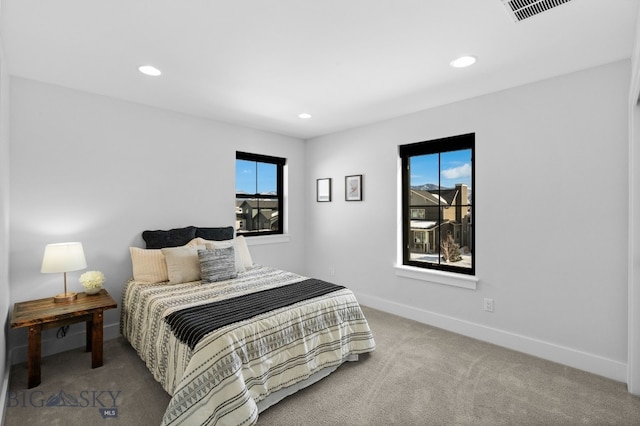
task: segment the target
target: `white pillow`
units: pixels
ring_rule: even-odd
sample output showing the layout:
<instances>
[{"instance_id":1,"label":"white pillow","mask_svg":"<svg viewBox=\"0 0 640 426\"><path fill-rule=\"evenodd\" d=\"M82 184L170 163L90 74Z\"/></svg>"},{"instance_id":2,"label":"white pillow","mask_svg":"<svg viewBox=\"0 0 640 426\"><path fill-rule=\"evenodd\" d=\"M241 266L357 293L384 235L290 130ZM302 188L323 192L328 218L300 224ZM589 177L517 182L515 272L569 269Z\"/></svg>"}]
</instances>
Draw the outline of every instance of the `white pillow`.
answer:
<instances>
[{"instance_id":1,"label":"white pillow","mask_svg":"<svg viewBox=\"0 0 640 426\"><path fill-rule=\"evenodd\" d=\"M187 243L185 246L202 246L206 244L207 240L204 239L200 237L196 237Z\"/></svg>"},{"instance_id":2,"label":"white pillow","mask_svg":"<svg viewBox=\"0 0 640 426\"><path fill-rule=\"evenodd\" d=\"M176 284L201 280L200 270L200 264L198 256L198 249L204 250L206 246L200 245L187 246L178 247L162 248L161 250L166 262L166 266L168 273L169 284Z\"/></svg>"},{"instance_id":3,"label":"white pillow","mask_svg":"<svg viewBox=\"0 0 640 426\"><path fill-rule=\"evenodd\" d=\"M134 247L130 247L130 251L133 270L133 277L136 282L147 284L151 284L169 281L168 273L164 255L160 249L145 249Z\"/></svg>"},{"instance_id":4,"label":"white pillow","mask_svg":"<svg viewBox=\"0 0 640 426\"><path fill-rule=\"evenodd\" d=\"M234 249L235 269L237 273L246 272L239 250L235 249L236 245L234 240L225 240L221 241L207 240L205 245L208 250L221 249L225 249L231 247L235 248Z\"/></svg>"},{"instance_id":5,"label":"white pillow","mask_svg":"<svg viewBox=\"0 0 640 426\"><path fill-rule=\"evenodd\" d=\"M253 261L248 247L244 236L237 236L235 239L235 251L240 253L240 258L243 265L245 269L253 266Z\"/></svg>"}]
</instances>

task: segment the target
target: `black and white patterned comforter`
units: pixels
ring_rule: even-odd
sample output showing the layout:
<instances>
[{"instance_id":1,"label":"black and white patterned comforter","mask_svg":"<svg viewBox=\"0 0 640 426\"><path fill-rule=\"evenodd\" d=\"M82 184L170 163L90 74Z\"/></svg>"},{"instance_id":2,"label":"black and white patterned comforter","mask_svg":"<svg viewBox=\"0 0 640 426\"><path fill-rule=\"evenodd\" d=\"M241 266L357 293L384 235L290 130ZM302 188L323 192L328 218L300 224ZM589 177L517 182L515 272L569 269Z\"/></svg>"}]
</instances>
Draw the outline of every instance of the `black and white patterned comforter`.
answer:
<instances>
[{"instance_id":1,"label":"black and white patterned comforter","mask_svg":"<svg viewBox=\"0 0 640 426\"><path fill-rule=\"evenodd\" d=\"M188 283L175 285L127 283L123 295L121 331L131 343L156 379L172 397L163 419L165 425L217 424L232 425L251 425L257 421L258 413L257 403L272 393L304 380L322 369L337 366L350 356L373 351L375 344L367 322L353 293L344 287L323 295L264 312L250 318L233 322L209 332L191 346L175 337L166 318L186 308L208 305L240 296L304 281L306 277L264 266L255 266L235 279L214 284Z\"/></svg>"}]
</instances>

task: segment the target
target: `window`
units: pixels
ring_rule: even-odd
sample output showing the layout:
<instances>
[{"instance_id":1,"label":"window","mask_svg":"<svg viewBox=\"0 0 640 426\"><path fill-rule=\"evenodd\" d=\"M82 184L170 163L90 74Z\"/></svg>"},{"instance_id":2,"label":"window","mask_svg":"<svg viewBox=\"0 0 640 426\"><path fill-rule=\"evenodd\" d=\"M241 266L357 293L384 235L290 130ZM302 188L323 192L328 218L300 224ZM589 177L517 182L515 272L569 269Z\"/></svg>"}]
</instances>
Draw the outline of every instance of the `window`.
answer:
<instances>
[{"instance_id":1,"label":"window","mask_svg":"<svg viewBox=\"0 0 640 426\"><path fill-rule=\"evenodd\" d=\"M248 236L258 235L283 234L284 213L283 202L283 169L287 159L282 158L241 152L236 152L236 234Z\"/></svg>"},{"instance_id":2,"label":"window","mask_svg":"<svg viewBox=\"0 0 640 426\"><path fill-rule=\"evenodd\" d=\"M463 135L399 146L402 168L403 265L412 266L475 275L473 210L474 202L474 156L475 134Z\"/></svg>"}]
</instances>

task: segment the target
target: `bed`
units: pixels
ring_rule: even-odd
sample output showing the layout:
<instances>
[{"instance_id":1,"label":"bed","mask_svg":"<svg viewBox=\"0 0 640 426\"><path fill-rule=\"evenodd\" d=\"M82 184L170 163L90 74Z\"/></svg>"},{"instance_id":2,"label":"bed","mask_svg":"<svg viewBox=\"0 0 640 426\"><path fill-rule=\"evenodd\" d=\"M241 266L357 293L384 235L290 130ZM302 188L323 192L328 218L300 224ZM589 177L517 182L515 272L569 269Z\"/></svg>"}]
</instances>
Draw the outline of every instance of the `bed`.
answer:
<instances>
[{"instance_id":1,"label":"bed","mask_svg":"<svg viewBox=\"0 0 640 426\"><path fill-rule=\"evenodd\" d=\"M155 378L172 397L163 418L163 425L251 425L256 423L259 412L299 389L310 385L329 374L346 361L356 361L359 355L373 351L375 344L370 328L353 293L346 288L253 262L243 237L233 237L233 228L204 228L226 231L222 234L190 232L178 239L168 231L148 231L156 234L143 234L148 248L131 248L133 279L126 284L123 292L121 330ZM160 242L153 239L161 235Z\"/></svg>"}]
</instances>

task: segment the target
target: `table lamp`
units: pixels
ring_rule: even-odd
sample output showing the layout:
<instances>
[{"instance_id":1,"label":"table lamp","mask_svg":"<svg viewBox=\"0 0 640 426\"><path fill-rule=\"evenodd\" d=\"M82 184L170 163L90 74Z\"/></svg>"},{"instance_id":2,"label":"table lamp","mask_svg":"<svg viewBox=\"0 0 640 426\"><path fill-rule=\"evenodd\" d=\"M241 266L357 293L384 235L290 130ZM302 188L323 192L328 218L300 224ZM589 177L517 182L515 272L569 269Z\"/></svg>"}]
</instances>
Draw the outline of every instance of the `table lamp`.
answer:
<instances>
[{"instance_id":1,"label":"table lamp","mask_svg":"<svg viewBox=\"0 0 640 426\"><path fill-rule=\"evenodd\" d=\"M48 244L45 248L41 269L41 273L64 273L64 293L56 295L53 300L56 302L69 302L75 300L78 295L74 292L67 292L67 284L66 273L72 271L83 269L87 267L82 245L80 242L70 242L66 243Z\"/></svg>"}]
</instances>

